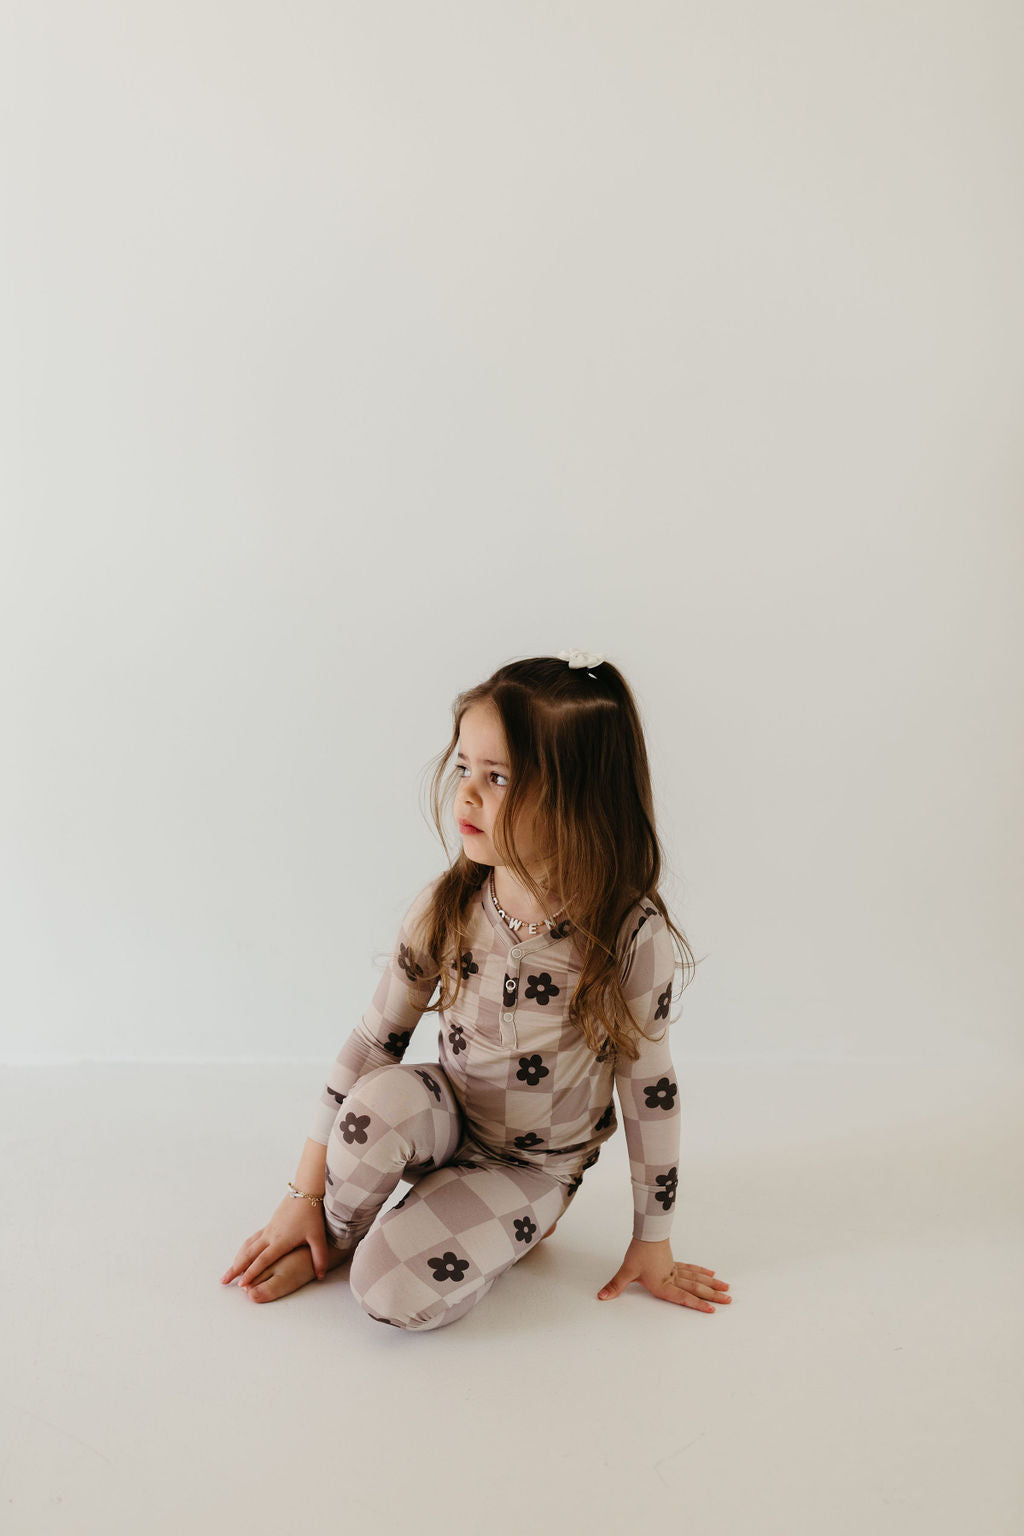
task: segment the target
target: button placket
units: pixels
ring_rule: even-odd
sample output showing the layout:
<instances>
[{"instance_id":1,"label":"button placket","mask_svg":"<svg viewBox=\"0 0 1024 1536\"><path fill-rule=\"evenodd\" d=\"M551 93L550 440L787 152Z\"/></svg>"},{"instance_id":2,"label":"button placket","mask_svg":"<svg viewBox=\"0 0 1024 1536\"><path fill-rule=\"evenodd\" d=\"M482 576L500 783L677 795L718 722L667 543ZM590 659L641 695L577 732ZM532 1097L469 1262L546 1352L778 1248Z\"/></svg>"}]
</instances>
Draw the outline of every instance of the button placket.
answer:
<instances>
[{"instance_id":1,"label":"button placket","mask_svg":"<svg viewBox=\"0 0 1024 1536\"><path fill-rule=\"evenodd\" d=\"M499 1037L502 1045L514 1049L518 1047L515 1019L515 1011L518 1003L521 962L524 955L532 955L535 951L550 947L559 941L548 936L540 937L528 944L516 944L509 952L509 964L506 974L515 984L514 989L515 1001L510 1010L503 1005L499 1017Z\"/></svg>"},{"instance_id":2,"label":"button placket","mask_svg":"<svg viewBox=\"0 0 1024 1536\"><path fill-rule=\"evenodd\" d=\"M515 1001L510 1009L505 1006L505 999L503 995L502 1002L502 1010L500 1015L499 1036L503 1046L517 1049L518 1043L515 1025ZM512 948L509 954L509 964L506 974L513 983L512 993L517 1002L518 996L518 985L523 947L518 945Z\"/></svg>"}]
</instances>

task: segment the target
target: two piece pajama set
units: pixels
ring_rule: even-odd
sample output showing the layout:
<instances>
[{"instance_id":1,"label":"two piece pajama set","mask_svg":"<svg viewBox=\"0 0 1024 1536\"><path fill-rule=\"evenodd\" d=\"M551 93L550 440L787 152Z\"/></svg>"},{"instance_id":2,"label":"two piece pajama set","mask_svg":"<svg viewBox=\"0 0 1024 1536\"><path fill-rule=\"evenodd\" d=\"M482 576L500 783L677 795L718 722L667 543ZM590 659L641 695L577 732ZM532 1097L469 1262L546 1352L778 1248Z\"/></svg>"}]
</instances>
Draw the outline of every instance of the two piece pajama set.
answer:
<instances>
[{"instance_id":1,"label":"two piece pajama set","mask_svg":"<svg viewBox=\"0 0 1024 1536\"><path fill-rule=\"evenodd\" d=\"M633 1237L654 1242L669 1237L677 1184L680 1106L667 1035L675 960L670 931L654 904L642 899L626 917L630 939L623 989L634 1018L655 1040L638 1039L637 1061L614 1055L601 1062L566 1015L581 963L566 922L524 939L507 927L493 907L487 881L469 902L459 997L440 1017L439 1061L423 1065L402 1063L411 1035L440 982L438 972L411 944L417 921L432 900L436 879L421 891L409 909L372 1002L331 1066L309 1136L326 1147L324 1214L329 1242L353 1255L349 1283L360 1304L374 1319L413 1331L451 1324L482 1300L499 1275L525 1255L567 1208L604 1142L617 1130L616 1096L625 1128L633 1193ZM397 1204L375 1218L403 1178L413 1186Z\"/></svg>"}]
</instances>

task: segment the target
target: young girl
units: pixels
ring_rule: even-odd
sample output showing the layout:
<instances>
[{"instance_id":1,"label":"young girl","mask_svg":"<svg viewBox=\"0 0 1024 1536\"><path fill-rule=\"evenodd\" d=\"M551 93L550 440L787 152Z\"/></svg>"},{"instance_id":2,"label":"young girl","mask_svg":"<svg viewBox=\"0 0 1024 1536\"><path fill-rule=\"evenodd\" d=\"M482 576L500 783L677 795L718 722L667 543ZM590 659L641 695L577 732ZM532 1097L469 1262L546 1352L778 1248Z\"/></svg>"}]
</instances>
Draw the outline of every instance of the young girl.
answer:
<instances>
[{"instance_id":1,"label":"young girl","mask_svg":"<svg viewBox=\"0 0 1024 1536\"><path fill-rule=\"evenodd\" d=\"M636 1280L659 1299L713 1313L709 1298L729 1302L728 1285L700 1266L673 1262L669 1236L677 1186L680 1102L667 1036L677 938L684 972L693 955L657 892L661 863L646 749L637 707L623 675L601 656L572 651L510 663L455 700L453 738L437 759L431 790L432 814L447 852L442 814L449 794L463 845L455 862L421 891L409 908L370 1008L342 1048L325 1084L294 1182L265 1227L246 1239L221 1283L234 1280L257 1302L277 1299L351 1258L351 1290L370 1317L407 1330L428 1330L452 1323L478 1304L500 1275L553 1230L617 1125L613 1086L625 1125L634 1203L633 1232L621 1266L597 1296L612 1298ZM424 1012L440 1013L439 1061L425 1066L401 1063L412 1033ZM413 1185L403 1200L375 1219L402 1179Z\"/></svg>"}]
</instances>

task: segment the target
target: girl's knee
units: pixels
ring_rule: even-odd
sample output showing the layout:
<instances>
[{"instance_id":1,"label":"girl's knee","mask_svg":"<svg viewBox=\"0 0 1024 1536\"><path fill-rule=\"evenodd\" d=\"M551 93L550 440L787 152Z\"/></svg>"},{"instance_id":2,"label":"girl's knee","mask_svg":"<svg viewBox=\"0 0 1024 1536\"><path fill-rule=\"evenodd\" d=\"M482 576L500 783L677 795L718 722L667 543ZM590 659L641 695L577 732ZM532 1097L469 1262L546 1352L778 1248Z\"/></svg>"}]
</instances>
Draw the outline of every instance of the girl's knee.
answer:
<instances>
[{"instance_id":1,"label":"girl's knee","mask_svg":"<svg viewBox=\"0 0 1024 1536\"><path fill-rule=\"evenodd\" d=\"M396 1257L380 1234L371 1232L355 1252L350 1271L350 1290L364 1311L374 1320L410 1331L426 1331L443 1326L461 1316L479 1299L479 1295L459 1296L455 1305L422 1279L407 1263Z\"/></svg>"},{"instance_id":2,"label":"girl's knee","mask_svg":"<svg viewBox=\"0 0 1024 1536\"><path fill-rule=\"evenodd\" d=\"M421 1331L439 1326L444 1320L445 1304L438 1298L433 1298L425 1305L418 1305L405 1276L398 1275L372 1285L369 1292L360 1290L357 1279L350 1277L350 1289L364 1311L373 1320L409 1331Z\"/></svg>"},{"instance_id":3,"label":"girl's knee","mask_svg":"<svg viewBox=\"0 0 1024 1536\"><path fill-rule=\"evenodd\" d=\"M423 1110L423 1086L409 1076L410 1070L397 1064L378 1068L364 1076L345 1097L336 1115L335 1129L347 1144L359 1149L367 1144L368 1137L375 1141L386 1131L392 1131L415 1119Z\"/></svg>"},{"instance_id":4,"label":"girl's knee","mask_svg":"<svg viewBox=\"0 0 1024 1536\"><path fill-rule=\"evenodd\" d=\"M382 1096L413 1090L415 1085L408 1080L413 1069L400 1063L393 1063L372 1070L361 1077L345 1098L346 1103L357 1101L368 1103L378 1103Z\"/></svg>"},{"instance_id":5,"label":"girl's knee","mask_svg":"<svg viewBox=\"0 0 1024 1536\"><path fill-rule=\"evenodd\" d=\"M436 1108L442 1101L441 1089L437 1080L437 1070L398 1063L393 1063L374 1069L361 1078L345 1098L339 1113L342 1118L358 1106L380 1113L393 1122L405 1116L420 1113L425 1108Z\"/></svg>"}]
</instances>

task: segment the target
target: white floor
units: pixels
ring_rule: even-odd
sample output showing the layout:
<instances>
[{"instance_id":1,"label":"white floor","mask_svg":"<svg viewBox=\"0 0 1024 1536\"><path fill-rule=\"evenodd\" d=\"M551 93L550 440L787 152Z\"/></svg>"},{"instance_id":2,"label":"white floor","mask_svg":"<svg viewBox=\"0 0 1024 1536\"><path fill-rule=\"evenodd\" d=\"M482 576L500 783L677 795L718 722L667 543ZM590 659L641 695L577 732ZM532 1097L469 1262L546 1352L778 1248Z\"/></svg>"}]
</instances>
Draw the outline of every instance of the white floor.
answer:
<instances>
[{"instance_id":1,"label":"white floor","mask_svg":"<svg viewBox=\"0 0 1024 1536\"><path fill-rule=\"evenodd\" d=\"M657 1302L637 1287L612 1304L594 1298L617 1267L630 1233L630 1193L621 1132L607 1148L554 1236L502 1279L479 1309L449 1328L418 1336L373 1323L352 1300L342 1270L280 1302L258 1306L218 1280L243 1238L266 1220L293 1175L320 1085L320 1066L98 1066L7 1068L0 1075L3 1146L3 1358L0 1364L0 1529L5 1533L277 1533L402 1531L443 1535L557 1532L590 1536L670 1528L695 1536L963 1536L1019 1536L1024 1527L1022 1376L1021 1072L913 1065L733 1064L681 1058L684 1140L674 1246L676 1258L709 1266L730 1282L735 1301L710 1315Z\"/></svg>"}]
</instances>

